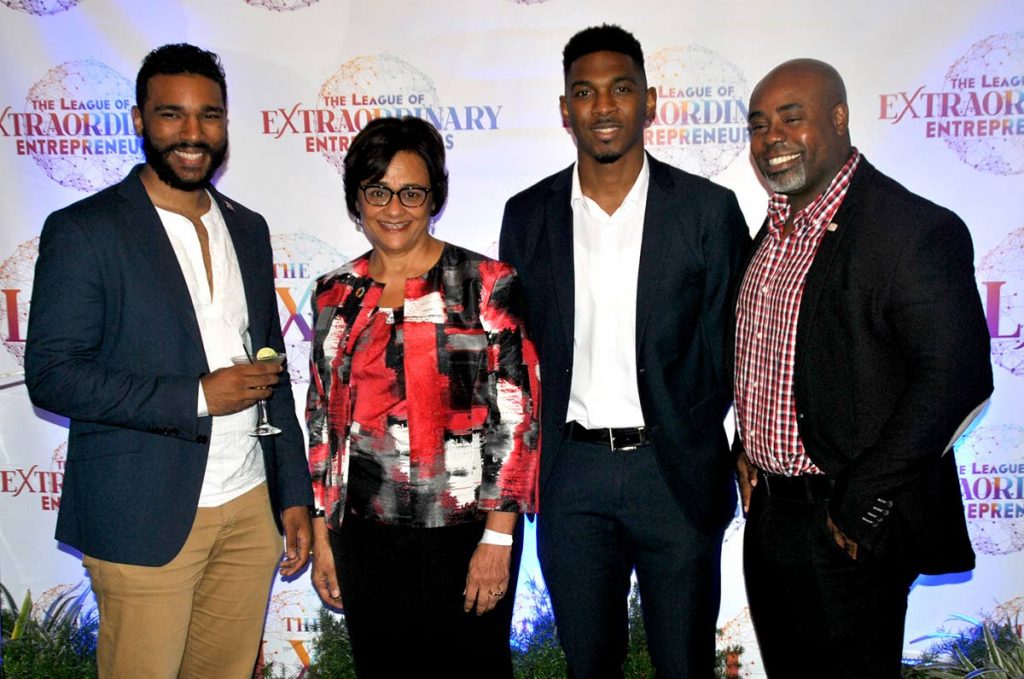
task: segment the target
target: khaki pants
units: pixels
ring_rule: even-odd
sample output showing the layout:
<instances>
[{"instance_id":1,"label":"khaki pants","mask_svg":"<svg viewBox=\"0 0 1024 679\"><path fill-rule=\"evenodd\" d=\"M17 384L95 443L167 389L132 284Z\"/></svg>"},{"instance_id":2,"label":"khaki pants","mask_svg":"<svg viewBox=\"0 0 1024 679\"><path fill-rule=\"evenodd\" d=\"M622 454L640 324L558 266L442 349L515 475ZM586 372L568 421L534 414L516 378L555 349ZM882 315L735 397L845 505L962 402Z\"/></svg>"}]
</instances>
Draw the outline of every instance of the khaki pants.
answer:
<instances>
[{"instance_id":1,"label":"khaki pants","mask_svg":"<svg viewBox=\"0 0 1024 679\"><path fill-rule=\"evenodd\" d=\"M252 675L262 634L270 586L284 547L275 525L265 483L220 507L199 508L190 533L179 554L165 566L151 567L113 563L86 556L82 561L90 574L99 609L98 667L100 679L185 679L249 679Z\"/></svg>"}]
</instances>

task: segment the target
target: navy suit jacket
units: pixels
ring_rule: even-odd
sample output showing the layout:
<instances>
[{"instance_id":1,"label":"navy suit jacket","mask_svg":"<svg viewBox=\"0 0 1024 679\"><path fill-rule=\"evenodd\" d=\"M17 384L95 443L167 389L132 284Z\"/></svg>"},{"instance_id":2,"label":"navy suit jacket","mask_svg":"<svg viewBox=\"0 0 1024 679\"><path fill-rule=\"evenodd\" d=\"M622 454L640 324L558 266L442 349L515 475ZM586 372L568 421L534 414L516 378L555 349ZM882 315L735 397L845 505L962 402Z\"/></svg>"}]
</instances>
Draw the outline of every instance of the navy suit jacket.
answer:
<instances>
[{"instance_id":1,"label":"navy suit jacket","mask_svg":"<svg viewBox=\"0 0 1024 679\"><path fill-rule=\"evenodd\" d=\"M640 257L636 306L636 363L641 407L661 470L685 514L699 527L722 527L734 514L736 503L733 465L722 423L732 396L732 344L727 322L731 290L738 277L751 238L733 193L707 180L681 171L648 156L650 175ZM572 166L511 197L506 206L500 240L500 258L516 266L526 291L528 329L538 348L541 368L542 408L540 507L543 512L544 490L552 471L566 417L573 366L574 304L573 217L570 203Z\"/></svg>"},{"instance_id":2,"label":"navy suit jacket","mask_svg":"<svg viewBox=\"0 0 1024 679\"><path fill-rule=\"evenodd\" d=\"M56 534L57 539L93 557L114 562L152 566L167 564L180 550L192 526L207 462L211 417L197 417L199 378L209 371L192 302L171 243L139 177L141 164L123 181L51 215L42 229L32 295L25 362L28 393L37 406L70 418L67 460ZM267 224L261 216L211 190L233 240L244 285L253 347L268 346L284 352L273 280L272 255ZM302 437L285 371L269 402L271 421L284 430L279 436L260 438L275 518L283 508L313 503Z\"/></svg>"},{"instance_id":3,"label":"navy suit jacket","mask_svg":"<svg viewBox=\"0 0 1024 679\"><path fill-rule=\"evenodd\" d=\"M937 573L972 569L975 560L966 529L954 456L946 451L957 426L993 392L989 335L974 276L972 243L967 227L957 215L914 194L879 172L863 156L835 218L836 229L826 232L807 277L799 312L795 354L794 394L800 435L810 459L837 482L829 511L836 526L870 552L889 552L922 573ZM755 237L755 249L768 233L764 225Z\"/></svg>"}]
</instances>

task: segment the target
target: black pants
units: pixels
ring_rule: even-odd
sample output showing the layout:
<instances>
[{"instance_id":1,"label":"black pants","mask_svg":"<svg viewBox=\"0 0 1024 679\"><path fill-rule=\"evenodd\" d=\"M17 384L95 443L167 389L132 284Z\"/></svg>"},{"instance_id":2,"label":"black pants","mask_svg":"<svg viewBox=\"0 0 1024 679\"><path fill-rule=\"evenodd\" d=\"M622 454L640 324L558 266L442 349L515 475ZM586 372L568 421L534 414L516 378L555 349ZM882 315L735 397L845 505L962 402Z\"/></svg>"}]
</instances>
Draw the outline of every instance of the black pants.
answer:
<instances>
[{"instance_id":1,"label":"black pants","mask_svg":"<svg viewBox=\"0 0 1024 679\"><path fill-rule=\"evenodd\" d=\"M745 529L744 570L750 610L767 675L774 679L796 679L816 677L864 679L900 678L905 618L909 588L916 576L895 557L863 553L856 562L836 545L826 526L827 501L799 502L768 497L762 482L755 489Z\"/></svg>"},{"instance_id":2,"label":"black pants","mask_svg":"<svg viewBox=\"0 0 1024 679\"><path fill-rule=\"evenodd\" d=\"M720 600L720 555L724 528L706 533L693 526L671 494L650 446L632 451L611 451L608 447L568 440L561 443L555 468L542 497L538 519L538 550L544 577L551 597L560 642L565 652L572 678L622 677L628 639L627 606L632 570L636 569L648 646L658 677L706 679L713 676L716 622Z\"/></svg>"},{"instance_id":3,"label":"black pants","mask_svg":"<svg viewBox=\"0 0 1024 679\"><path fill-rule=\"evenodd\" d=\"M484 522L438 528L415 528L385 525L347 515L339 532L330 535L357 673L361 679L405 677L513 677L509 639L516 583L523 543L522 520L516 526L508 591L495 609L481 616L463 611L465 581L469 562L483 531Z\"/></svg>"}]
</instances>

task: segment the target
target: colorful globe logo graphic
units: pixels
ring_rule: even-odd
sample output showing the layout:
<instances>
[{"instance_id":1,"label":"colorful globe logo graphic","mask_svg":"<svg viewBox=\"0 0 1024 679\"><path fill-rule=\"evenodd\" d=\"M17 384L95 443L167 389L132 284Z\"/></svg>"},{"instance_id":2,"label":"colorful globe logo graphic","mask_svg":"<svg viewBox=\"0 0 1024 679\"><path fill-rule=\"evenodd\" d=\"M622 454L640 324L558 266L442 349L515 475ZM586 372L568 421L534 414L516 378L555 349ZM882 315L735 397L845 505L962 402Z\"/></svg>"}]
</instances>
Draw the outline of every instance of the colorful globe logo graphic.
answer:
<instances>
[{"instance_id":1,"label":"colorful globe logo graphic","mask_svg":"<svg viewBox=\"0 0 1024 679\"><path fill-rule=\"evenodd\" d=\"M43 78L32 86L27 95L26 111L32 101L58 102L62 105L40 117L43 135L29 139L36 142L69 141L98 145L107 140L123 140L123 148L97 153L73 152L53 152L49 149L31 152L33 159L49 178L63 186L85 192L97 191L121 180L135 164L143 160L140 140L136 137L126 102L134 101L134 84L119 73L99 61L88 59L66 62L49 70ZM94 110L65 109L67 102L87 102Z\"/></svg>"},{"instance_id":2,"label":"colorful globe logo graphic","mask_svg":"<svg viewBox=\"0 0 1024 679\"><path fill-rule=\"evenodd\" d=\"M1006 334L1001 337L994 336L991 343L993 363L1014 375L1024 375L1024 297L1020 292L1024 283L1024 227L1012 232L999 244L983 256L978 264L976 274L977 280L991 284L1003 282L998 292L998 309L987 308L988 317L997 319L998 326L993 333Z\"/></svg>"},{"instance_id":3,"label":"colorful globe logo graphic","mask_svg":"<svg viewBox=\"0 0 1024 679\"><path fill-rule=\"evenodd\" d=\"M319 2L319 0L244 0L248 5L277 12L301 10Z\"/></svg>"},{"instance_id":4,"label":"colorful globe logo graphic","mask_svg":"<svg viewBox=\"0 0 1024 679\"><path fill-rule=\"evenodd\" d=\"M347 103L338 112L344 123L338 122L335 126L346 125L334 131L354 135L371 120L381 115L380 109L401 102L401 106L416 107L430 107L439 105L440 99L432 82L428 76L407 62L390 55L359 56L347 62L322 85L317 98L322 102L325 98L342 97ZM342 175L345 150L322 151L323 156Z\"/></svg>"},{"instance_id":5,"label":"colorful globe logo graphic","mask_svg":"<svg viewBox=\"0 0 1024 679\"><path fill-rule=\"evenodd\" d=\"M39 238L37 237L20 244L12 255L0 263L0 321L0 331L5 349L13 356L19 366L24 366L25 343L34 270L34 265L38 255Z\"/></svg>"},{"instance_id":6,"label":"colorful globe logo graphic","mask_svg":"<svg viewBox=\"0 0 1024 679\"><path fill-rule=\"evenodd\" d=\"M748 138L746 105L750 95L745 78L739 68L717 53L698 45L660 49L645 61L648 85L657 88L659 93L655 119L645 132L645 147L659 159L695 174L710 177L721 172L746 149Z\"/></svg>"},{"instance_id":7,"label":"colorful globe logo graphic","mask_svg":"<svg viewBox=\"0 0 1024 679\"><path fill-rule=\"evenodd\" d=\"M1005 81L1010 86L994 85L977 91L978 105L968 100L959 105L966 111L971 111L971 117L964 120L975 119L979 125L991 121L1012 123L1013 128L1019 126L1024 118L1020 113L1022 79L1024 72L1024 31L991 36L973 45L968 52L951 66L945 77L947 91L954 93L959 91L950 89L952 83L973 79L984 86L986 82ZM983 136L944 136L944 141L965 164L978 170L1000 175L1021 174L1024 170L1024 136L1017 134L1003 134L998 132Z\"/></svg>"},{"instance_id":8,"label":"colorful globe logo graphic","mask_svg":"<svg viewBox=\"0 0 1024 679\"><path fill-rule=\"evenodd\" d=\"M988 427L979 427L964 437L956 447L957 462L963 468L960 480L971 542L977 552L989 555L1003 555L1016 553L1024 549L1024 499L1020 490L1024 487L1024 426L1001 425Z\"/></svg>"},{"instance_id":9,"label":"colorful globe logo graphic","mask_svg":"<svg viewBox=\"0 0 1024 679\"><path fill-rule=\"evenodd\" d=\"M79 4L80 0L0 0L4 5L13 10L27 13L39 16L56 14L64 12Z\"/></svg>"},{"instance_id":10,"label":"colorful globe logo graphic","mask_svg":"<svg viewBox=\"0 0 1024 679\"><path fill-rule=\"evenodd\" d=\"M293 384L303 384L309 381L310 344L312 337L312 308L311 304L316 278L337 268L350 259L341 251L318 238L304 233L274 234L271 238L275 265L275 285L277 290L280 319L288 357L287 364L290 379Z\"/></svg>"}]
</instances>

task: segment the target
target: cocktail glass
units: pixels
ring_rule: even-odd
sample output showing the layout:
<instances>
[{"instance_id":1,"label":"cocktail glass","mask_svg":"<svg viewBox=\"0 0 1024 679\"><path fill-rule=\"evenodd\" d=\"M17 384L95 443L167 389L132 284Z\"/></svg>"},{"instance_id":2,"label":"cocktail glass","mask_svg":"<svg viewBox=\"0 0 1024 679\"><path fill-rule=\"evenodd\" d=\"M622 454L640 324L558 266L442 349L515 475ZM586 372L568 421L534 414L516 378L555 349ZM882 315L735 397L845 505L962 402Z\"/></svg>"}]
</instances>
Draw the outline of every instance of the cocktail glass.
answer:
<instances>
[{"instance_id":1,"label":"cocktail glass","mask_svg":"<svg viewBox=\"0 0 1024 679\"><path fill-rule=\"evenodd\" d=\"M261 399L256 402L258 417L256 428L249 434L254 437L269 436L280 434L283 431L269 423L266 399ZM232 362L236 365L248 365L254 363L268 363L281 364L285 358L285 354L278 354L273 357L253 360L247 355L231 357Z\"/></svg>"}]
</instances>

